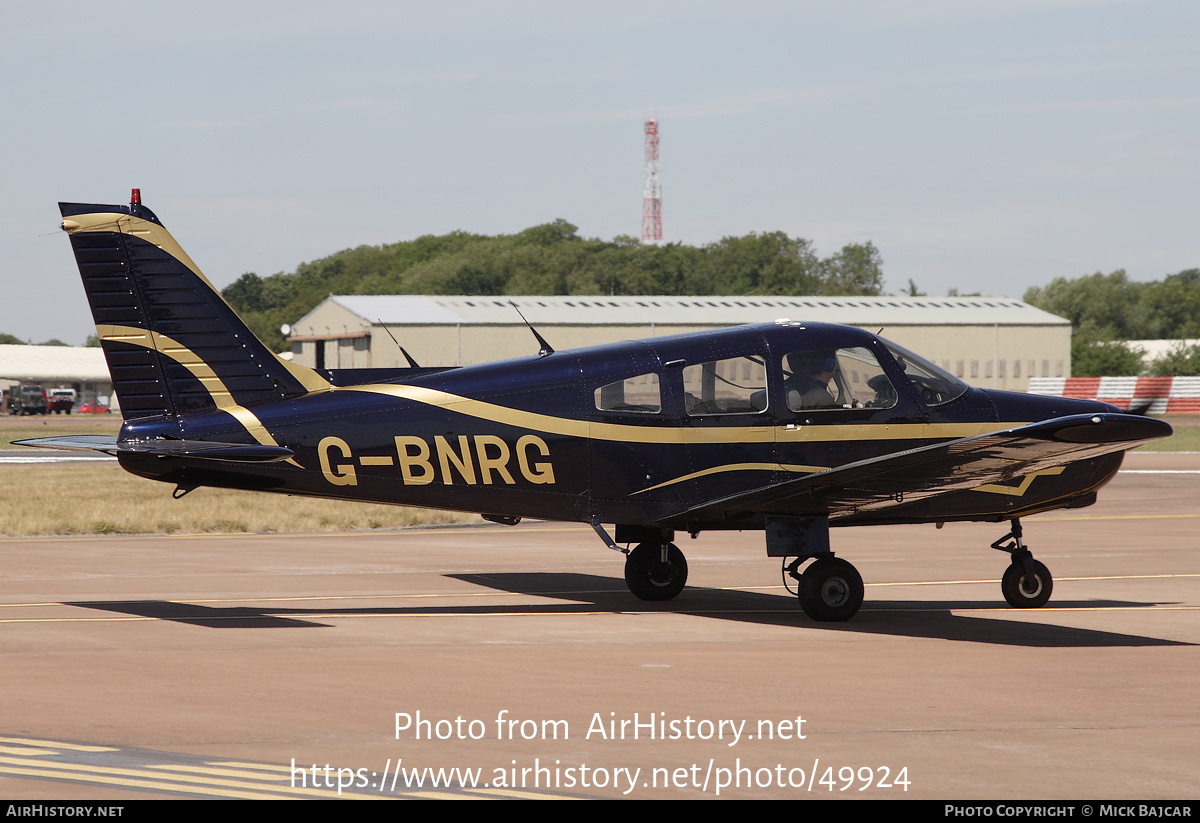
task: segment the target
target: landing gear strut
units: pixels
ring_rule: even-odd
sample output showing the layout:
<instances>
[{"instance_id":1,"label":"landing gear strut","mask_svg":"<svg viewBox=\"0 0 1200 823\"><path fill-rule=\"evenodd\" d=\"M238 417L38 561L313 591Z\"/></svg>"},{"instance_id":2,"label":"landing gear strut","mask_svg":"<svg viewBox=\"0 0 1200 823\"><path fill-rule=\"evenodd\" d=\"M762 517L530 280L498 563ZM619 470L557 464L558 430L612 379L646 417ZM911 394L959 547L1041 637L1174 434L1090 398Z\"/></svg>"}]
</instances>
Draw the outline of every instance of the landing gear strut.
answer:
<instances>
[{"instance_id":1,"label":"landing gear strut","mask_svg":"<svg viewBox=\"0 0 1200 823\"><path fill-rule=\"evenodd\" d=\"M1050 598L1053 587L1053 580L1049 571L1045 565L1035 560L1022 539L1022 528L1018 518L1013 518L1011 531L992 544L992 548L1008 552L1012 557L1012 562L1003 575L1001 586L1005 600L1014 608L1037 608L1043 606ZM1006 539L1013 541L1005 544Z\"/></svg>"},{"instance_id":2,"label":"landing gear strut","mask_svg":"<svg viewBox=\"0 0 1200 823\"><path fill-rule=\"evenodd\" d=\"M686 560L681 550L674 543L654 541L641 543L627 555L624 574L628 588L637 598L648 601L662 601L671 600L681 592L686 583L688 571Z\"/></svg>"},{"instance_id":3,"label":"landing gear strut","mask_svg":"<svg viewBox=\"0 0 1200 823\"><path fill-rule=\"evenodd\" d=\"M793 578L798 584L796 592L802 609L813 620L824 622L837 622L849 620L859 611L864 599L864 584L858 571L847 561L836 558L830 548L828 516L767 516L765 527L768 557L782 557L785 586L792 590L786 578ZM814 562L801 573L799 567L811 558Z\"/></svg>"}]
</instances>

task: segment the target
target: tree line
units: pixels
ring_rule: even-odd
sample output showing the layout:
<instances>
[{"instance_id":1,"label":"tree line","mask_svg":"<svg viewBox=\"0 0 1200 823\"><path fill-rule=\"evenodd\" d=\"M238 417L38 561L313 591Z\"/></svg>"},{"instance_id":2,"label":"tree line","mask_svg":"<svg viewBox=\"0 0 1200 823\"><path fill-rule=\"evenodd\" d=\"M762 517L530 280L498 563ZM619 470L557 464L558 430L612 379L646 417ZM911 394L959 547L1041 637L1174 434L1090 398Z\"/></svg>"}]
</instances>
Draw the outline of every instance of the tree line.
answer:
<instances>
[{"instance_id":1,"label":"tree line","mask_svg":"<svg viewBox=\"0 0 1200 823\"><path fill-rule=\"evenodd\" d=\"M1131 281L1123 269L1106 274L1097 273L1072 279L1059 277L1046 286L1029 288L1024 295L1024 301L1072 322L1072 373L1077 376L1134 375L1145 372L1157 376L1200 374L1200 346L1187 346L1183 340L1200 338L1200 269L1188 269L1152 282ZM1124 340L1164 339L1180 341L1164 355L1145 363L1140 351L1125 345Z\"/></svg>"},{"instance_id":2,"label":"tree line","mask_svg":"<svg viewBox=\"0 0 1200 823\"><path fill-rule=\"evenodd\" d=\"M562 219L509 235L485 236L460 231L390 244L349 249L298 266L295 271L263 277L247 272L221 292L263 342L277 349L286 346L279 327L296 322L330 294L611 295L878 295L883 293L882 256L872 243L850 244L825 259L818 256L811 241L777 232L731 237L700 247L685 244L643 245L635 237L619 236L610 241L579 237L577 227Z\"/></svg>"},{"instance_id":3,"label":"tree line","mask_svg":"<svg viewBox=\"0 0 1200 823\"><path fill-rule=\"evenodd\" d=\"M276 351L287 347L281 326L294 323L331 294L614 295L883 295L882 256L872 243L850 244L826 258L819 257L811 241L781 232L752 233L699 246L684 244L644 245L632 236L619 236L610 241L579 236L577 227L562 219L508 235L487 236L462 231L377 246L362 246L299 265L294 272L270 275L244 274L221 292L255 334ZM1200 269L1188 269L1152 282L1130 281L1124 269L1074 278L1061 277L1025 292L1024 301L1072 321L1072 373L1082 376L1150 374L1176 375L1200 373L1200 347L1177 345L1165 356L1146 364L1123 340L1200 338ZM923 295L911 279L902 294ZM0 343L24 343L12 335L0 334ZM93 335L87 345L99 345Z\"/></svg>"}]
</instances>

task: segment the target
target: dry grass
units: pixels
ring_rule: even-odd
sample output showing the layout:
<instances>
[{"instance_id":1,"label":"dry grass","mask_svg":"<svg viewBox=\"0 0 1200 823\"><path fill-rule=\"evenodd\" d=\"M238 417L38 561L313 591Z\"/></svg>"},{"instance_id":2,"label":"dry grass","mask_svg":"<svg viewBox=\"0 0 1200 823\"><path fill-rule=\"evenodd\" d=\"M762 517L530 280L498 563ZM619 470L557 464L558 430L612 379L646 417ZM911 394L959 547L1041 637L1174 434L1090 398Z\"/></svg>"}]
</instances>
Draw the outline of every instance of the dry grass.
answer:
<instances>
[{"instance_id":1,"label":"dry grass","mask_svg":"<svg viewBox=\"0 0 1200 823\"><path fill-rule=\"evenodd\" d=\"M446 523L478 522L478 516L442 511L229 490L201 488L176 501L171 497L174 486L131 476L114 463L98 464L34 464L10 465L0 468L0 534L9 536L97 534L290 533L370 529Z\"/></svg>"},{"instance_id":2,"label":"dry grass","mask_svg":"<svg viewBox=\"0 0 1200 823\"><path fill-rule=\"evenodd\" d=\"M122 422L120 415L73 415L18 416L0 415L0 449L9 449L13 440L28 439L51 436L74 435L117 434Z\"/></svg>"}]
</instances>

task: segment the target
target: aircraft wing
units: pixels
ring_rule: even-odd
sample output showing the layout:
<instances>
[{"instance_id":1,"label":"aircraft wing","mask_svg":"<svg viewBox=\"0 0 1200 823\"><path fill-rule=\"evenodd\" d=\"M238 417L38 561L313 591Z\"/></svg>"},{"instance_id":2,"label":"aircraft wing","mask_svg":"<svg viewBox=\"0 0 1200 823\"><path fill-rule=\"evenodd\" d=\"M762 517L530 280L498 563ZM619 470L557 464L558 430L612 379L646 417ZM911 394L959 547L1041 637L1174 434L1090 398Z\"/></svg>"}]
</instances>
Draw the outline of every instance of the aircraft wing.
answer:
<instances>
[{"instance_id":1,"label":"aircraft wing","mask_svg":"<svg viewBox=\"0 0 1200 823\"><path fill-rule=\"evenodd\" d=\"M1012 479L1081 460L1128 449L1173 433L1170 425L1162 421L1133 415L1108 413L1062 417L986 434L953 440L844 465L706 503L688 510L684 515L710 515L748 511L769 512L828 511L831 519L859 512L887 508L930 497Z\"/></svg>"},{"instance_id":2,"label":"aircraft wing","mask_svg":"<svg viewBox=\"0 0 1200 823\"><path fill-rule=\"evenodd\" d=\"M280 446L236 444L204 441L174 440L120 441L114 436L94 435L50 437L18 441L13 441L14 445L71 450L99 451L111 454L129 453L231 462L271 462L285 460L293 456L294 451Z\"/></svg>"}]
</instances>

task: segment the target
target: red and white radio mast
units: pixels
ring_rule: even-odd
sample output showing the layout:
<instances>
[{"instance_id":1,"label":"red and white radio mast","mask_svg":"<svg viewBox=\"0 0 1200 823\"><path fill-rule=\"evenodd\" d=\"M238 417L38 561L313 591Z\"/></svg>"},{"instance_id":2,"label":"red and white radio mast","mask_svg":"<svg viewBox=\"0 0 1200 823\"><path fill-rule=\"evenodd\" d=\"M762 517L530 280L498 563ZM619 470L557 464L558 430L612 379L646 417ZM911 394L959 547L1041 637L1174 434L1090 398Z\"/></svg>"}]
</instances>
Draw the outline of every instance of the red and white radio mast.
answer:
<instances>
[{"instance_id":1,"label":"red and white radio mast","mask_svg":"<svg viewBox=\"0 0 1200 823\"><path fill-rule=\"evenodd\" d=\"M645 177L643 218L641 240L643 244L661 244L663 240L661 206L661 186L659 180L659 140L658 123L654 117L645 122L645 150L644 167Z\"/></svg>"}]
</instances>

